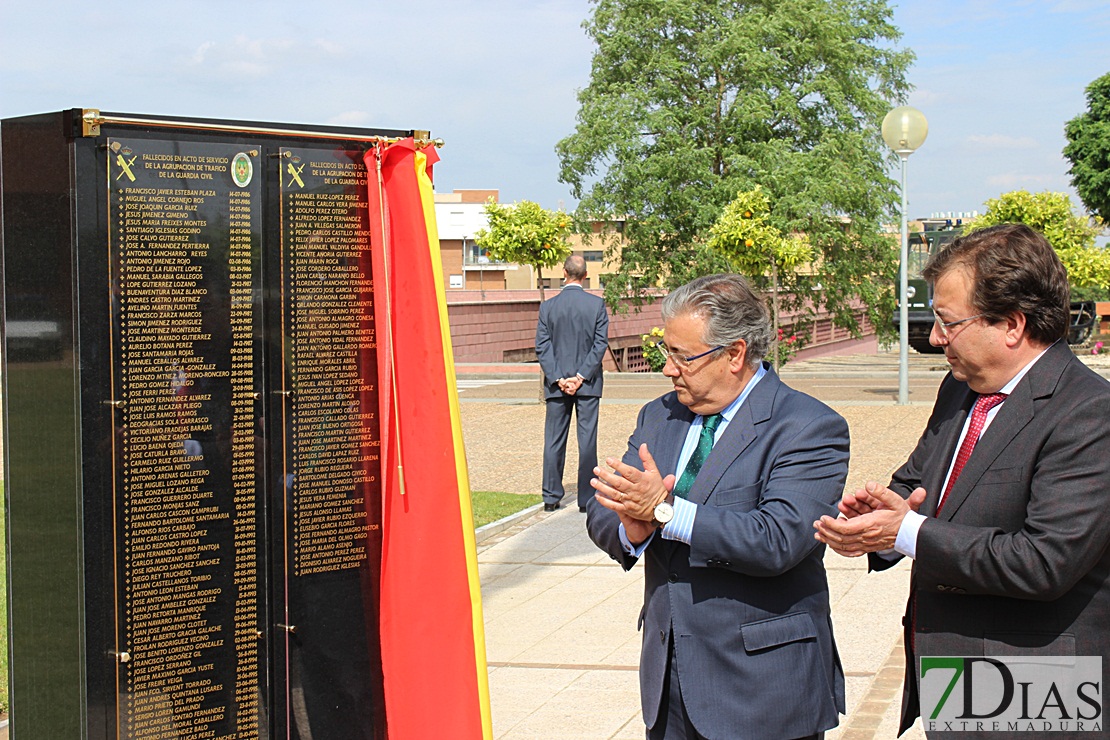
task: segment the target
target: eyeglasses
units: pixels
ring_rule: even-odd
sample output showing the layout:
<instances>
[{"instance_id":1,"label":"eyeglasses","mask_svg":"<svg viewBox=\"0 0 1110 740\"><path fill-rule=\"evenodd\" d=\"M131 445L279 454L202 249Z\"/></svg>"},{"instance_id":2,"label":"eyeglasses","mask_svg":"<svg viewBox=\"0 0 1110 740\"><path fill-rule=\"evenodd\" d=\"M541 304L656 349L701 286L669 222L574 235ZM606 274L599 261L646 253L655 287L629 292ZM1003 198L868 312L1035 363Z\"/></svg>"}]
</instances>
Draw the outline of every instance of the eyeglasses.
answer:
<instances>
[{"instance_id":1,"label":"eyeglasses","mask_svg":"<svg viewBox=\"0 0 1110 740\"><path fill-rule=\"evenodd\" d=\"M965 318L949 322L943 321L939 315L931 309L934 316L935 322L945 340L951 340L951 335L948 329L954 326L965 323L984 316L985 314L978 314Z\"/></svg>"},{"instance_id":2,"label":"eyeglasses","mask_svg":"<svg viewBox=\"0 0 1110 740\"><path fill-rule=\"evenodd\" d=\"M701 353L691 356L685 356L669 350L666 345L660 342L656 342L654 346L660 352L678 368L683 371L688 368L691 362L727 348L728 345L720 345Z\"/></svg>"}]
</instances>

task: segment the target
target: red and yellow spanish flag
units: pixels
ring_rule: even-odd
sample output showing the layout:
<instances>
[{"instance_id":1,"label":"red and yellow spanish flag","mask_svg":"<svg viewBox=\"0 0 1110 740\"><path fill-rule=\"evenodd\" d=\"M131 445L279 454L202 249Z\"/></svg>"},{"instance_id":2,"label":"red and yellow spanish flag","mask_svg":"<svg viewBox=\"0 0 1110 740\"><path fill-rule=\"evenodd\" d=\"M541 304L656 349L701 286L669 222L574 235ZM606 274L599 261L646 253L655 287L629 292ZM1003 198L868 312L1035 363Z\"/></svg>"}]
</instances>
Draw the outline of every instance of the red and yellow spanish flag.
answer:
<instances>
[{"instance_id":1,"label":"red and yellow spanish flag","mask_svg":"<svg viewBox=\"0 0 1110 740\"><path fill-rule=\"evenodd\" d=\"M430 175L438 156L433 147L422 149L410 138L374 148L366 154L372 239L381 444L383 518L380 629L388 737L392 740L491 739L492 733L482 611L470 497Z\"/></svg>"}]
</instances>

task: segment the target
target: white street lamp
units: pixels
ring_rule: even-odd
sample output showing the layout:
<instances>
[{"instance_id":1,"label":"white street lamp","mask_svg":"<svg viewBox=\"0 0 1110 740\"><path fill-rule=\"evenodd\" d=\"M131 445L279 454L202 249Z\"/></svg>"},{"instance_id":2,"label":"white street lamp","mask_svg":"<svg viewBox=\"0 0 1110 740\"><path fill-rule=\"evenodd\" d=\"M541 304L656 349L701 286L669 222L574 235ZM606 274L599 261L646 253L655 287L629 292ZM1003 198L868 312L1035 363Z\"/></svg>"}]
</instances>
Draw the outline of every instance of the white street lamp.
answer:
<instances>
[{"instance_id":1,"label":"white street lamp","mask_svg":"<svg viewBox=\"0 0 1110 740\"><path fill-rule=\"evenodd\" d=\"M900 343L899 368L899 405L908 405L908 243L906 179L906 163L910 155L925 142L929 127L923 113L910 106L901 106L889 112L884 118L881 129L883 138L887 145L898 154L901 160L901 234L899 320Z\"/></svg>"}]
</instances>

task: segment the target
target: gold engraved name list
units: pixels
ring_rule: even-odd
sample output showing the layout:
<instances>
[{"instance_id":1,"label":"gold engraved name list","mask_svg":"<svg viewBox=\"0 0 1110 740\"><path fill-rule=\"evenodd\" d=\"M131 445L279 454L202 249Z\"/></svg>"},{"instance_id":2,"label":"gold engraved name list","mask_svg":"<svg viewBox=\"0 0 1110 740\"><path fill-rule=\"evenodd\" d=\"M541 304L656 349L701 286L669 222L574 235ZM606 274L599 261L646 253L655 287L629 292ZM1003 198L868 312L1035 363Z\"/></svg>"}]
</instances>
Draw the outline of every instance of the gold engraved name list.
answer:
<instances>
[{"instance_id":1,"label":"gold engraved name list","mask_svg":"<svg viewBox=\"0 0 1110 740\"><path fill-rule=\"evenodd\" d=\"M119 734L129 738L248 738L259 737L259 505L257 500L254 401L256 383L253 248L258 190L249 177L234 176L232 164L250 156L231 146L145 140L114 141L109 145L110 231L113 271L113 344L117 359L116 395L120 402L117 465L118 621L121 652L130 658L120 666Z\"/></svg>"},{"instance_id":2,"label":"gold engraved name list","mask_svg":"<svg viewBox=\"0 0 1110 740\"><path fill-rule=\"evenodd\" d=\"M286 285L291 299L287 333L292 342L293 419L292 423L293 493L293 574L303 576L359 568L367 562L367 532L379 526L368 522L367 491L377 487L378 462L372 285L364 166L355 152L346 160L343 153L288 150L287 160L300 177L283 180L283 247L286 254Z\"/></svg>"}]
</instances>

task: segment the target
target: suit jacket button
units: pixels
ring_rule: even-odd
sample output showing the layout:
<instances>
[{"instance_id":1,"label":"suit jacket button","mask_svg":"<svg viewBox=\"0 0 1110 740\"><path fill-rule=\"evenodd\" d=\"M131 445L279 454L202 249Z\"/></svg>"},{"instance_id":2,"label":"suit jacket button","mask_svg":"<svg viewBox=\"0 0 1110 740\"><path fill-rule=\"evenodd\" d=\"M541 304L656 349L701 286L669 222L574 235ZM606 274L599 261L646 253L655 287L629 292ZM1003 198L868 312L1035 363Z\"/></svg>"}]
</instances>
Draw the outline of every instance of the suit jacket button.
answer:
<instances>
[{"instance_id":1,"label":"suit jacket button","mask_svg":"<svg viewBox=\"0 0 1110 740\"><path fill-rule=\"evenodd\" d=\"M660 630L659 634L660 636L661 644L665 644L666 640L666 636L664 631Z\"/></svg>"},{"instance_id":2,"label":"suit jacket button","mask_svg":"<svg viewBox=\"0 0 1110 740\"><path fill-rule=\"evenodd\" d=\"M678 581L678 577L677 573L671 572L668 576L668 581L671 583L675 583Z\"/></svg>"}]
</instances>

